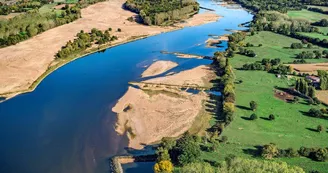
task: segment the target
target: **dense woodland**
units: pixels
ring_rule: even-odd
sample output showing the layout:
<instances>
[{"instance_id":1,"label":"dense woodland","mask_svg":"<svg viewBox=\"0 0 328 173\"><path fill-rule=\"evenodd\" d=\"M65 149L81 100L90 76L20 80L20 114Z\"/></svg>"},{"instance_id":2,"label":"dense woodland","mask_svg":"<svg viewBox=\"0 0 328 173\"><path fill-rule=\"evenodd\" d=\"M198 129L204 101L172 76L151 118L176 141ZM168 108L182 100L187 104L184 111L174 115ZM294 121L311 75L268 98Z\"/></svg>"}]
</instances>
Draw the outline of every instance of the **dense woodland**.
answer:
<instances>
[{"instance_id":1,"label":"dense woodland","mask_svg":"<svg viewBox=\"0 0 328 173\"><path fill-rule=\"evenodd\" d=\"M191 15L199 11L199 5L196 1L192 0L154 0L156 1L150 0L127 0L127 1L124 5L124 7L134 12L139 13L140 17L141 17L144 24L151 25L161 25L169 23L171 21L178 20L189 17Z\"/></svg>"},{"instance_id":2,"label":"dense woodland","mask_svg":"<svg viewBox=\"0 0 328 173\"><path fill-rule=\"evenodd\" d=\"M100 45L108 43L112 41L117 40L117 36L111 36L110 34L111 28L103 32L95 28L93 28L90 33L85 33L83 30L75 36L78 37L72 41L67 42L67 43L61 50L60 49L56 55L56 58L59 59L71 57L82 52L88 48L89 48L94 44Z\"/></svg>"}]
</instances>

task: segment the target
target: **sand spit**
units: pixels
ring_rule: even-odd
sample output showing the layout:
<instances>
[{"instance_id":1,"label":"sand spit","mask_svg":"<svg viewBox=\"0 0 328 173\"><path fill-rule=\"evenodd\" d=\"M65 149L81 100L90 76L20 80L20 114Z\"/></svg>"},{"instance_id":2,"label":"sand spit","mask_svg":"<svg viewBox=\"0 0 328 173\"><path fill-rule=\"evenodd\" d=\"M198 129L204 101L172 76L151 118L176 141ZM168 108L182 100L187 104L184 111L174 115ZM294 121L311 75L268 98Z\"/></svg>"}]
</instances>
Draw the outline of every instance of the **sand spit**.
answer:
<instances>
[{"instance_id":1,"label":"sand spit","mask_svg":"<svg viewBox=\"0 0 328 173\"><path fill-rule=\"evenodd\" d=\"M162 77L151 79L145 81L143 82L150 83L164 84L175 85L182 85L187 86L185 85L196 86L201 86L206 87L210 85L210 79L214 78L216 75L209 65L208 66L203 65L195 68L177 73L173 75Z\"/></svg>"},{"instance_id":2,"label":"sand spit","mask_svg":"<svg viewBox=\"0 0 328 173\"><path fill-rule=\"evenodd\" d=\"M142 77L146 77L155 76L163 73L177 66L178 64L174 62L170 61L157 61L151 65L142 73Z\"/></svg>"},{"instance_id":3,"label":"sand spit","mask_svg":"<svg viewBox=\"0 0 328 173\"><path fill-rule=\"evenodd\" d=\"M125 20L129 17L137 15L121 8L125 0L110 0L112 1L101 2L90 6L81 10L82 18L68 24L51 29L32 38L12 46L6 47L0 49L0 96L14 95L21 92L27 92L32 90L35 88L29 88L38 78L47 71L54 62L54 56L69 40L73 40L76 34L81 30L88 32L93 28L97 28L101 30L108 29L110 26L113 30L112 34L118 36L118 40L108 46L124 43L137 38L142 38L182 28L188 26L200 25L206 23L216 21L219 17L218 15L211 13L196 14L193 18L186 20L188 21L175 27L170 27L148 26ZM118 28L122 28L122 32L115 32Z\"/></svg>"},{"instance_id":4,"label":"sand spit","mask_svg":"<svg viewBox=\"0 0 328 173\"><path fill-rule=\"evenodd\" d=\"M143 148L143 144L150 144L159 141L164 137L176 137L182 134L190 128L196 117L202 108L202 100L206 99L206 94L202 93L194 95L183 91L167 91L163 88L162 92L158 90L153 94L148 94L146 90L137 89L130 86L125 94L112 109L112 110L118 114L118 119L116 129L119 134L124 134L126 131L130 140L129 147L139 149Z\"/></svg>"},{"instance_id":5,"label":"sand spit","mask_svg":"<svg viewBox=\"0 0 328 173\"><path fill-rule=\"evenodd\" d=\"M213 22L218 21L221 16L218 15L212 12L204 12L206 13L197 14L192 17L192 18L185 20L185 21L178 24L175 24L179 27L189 27L194 26L201 25Z\"/></svg>"}]
</instances>

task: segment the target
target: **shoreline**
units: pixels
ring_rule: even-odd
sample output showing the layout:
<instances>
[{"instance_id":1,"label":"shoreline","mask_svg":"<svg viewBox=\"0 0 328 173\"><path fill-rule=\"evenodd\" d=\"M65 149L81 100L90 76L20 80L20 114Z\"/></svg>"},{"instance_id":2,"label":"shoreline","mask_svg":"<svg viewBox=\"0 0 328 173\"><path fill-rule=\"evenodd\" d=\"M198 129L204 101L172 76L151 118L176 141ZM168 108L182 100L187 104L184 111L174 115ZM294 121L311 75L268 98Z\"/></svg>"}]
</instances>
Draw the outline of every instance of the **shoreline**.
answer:
<instances>
[{"instance_id":1,"label":"shoreline","mask_svg":"<svg viewBox=\"0 0 328 173\"><path fill-rule=\"evenodd\" d=\"M177 23L168 29L168 30L157 33L146 35L132 36L129 38L125 40L117 42L113 44L110 43L97 47L86 50L80 53L78 53L71 57L66 58L62 60L57 60L55 59L48 64L47 70L43 72L40 76L29 85L27 89L19 90L21 91L16 91L8 92L0 94L0 98L4 98L0 102L1 103L10 99L18 95L26 93L33 92L42 81L49 75L61 67L71 62L84 57L91 54L110 48L136 41L150 37L170 32L172 32L184 29L184 28L198 26L215 22L219 21L219 19L223 17L215 13L208 13L204 16L205 18L203 22L197 23L197 21L203 14L198 13L192 17L182 21L185 21L196 20L196 23L189 23L183 24ZM213 17L206 21L206 15L215 15L215 21ZM164 26L162 27L159 28L168 28ZM54 64L55 62L55 65L51 65Z\"/></svg>"}]
</instances>

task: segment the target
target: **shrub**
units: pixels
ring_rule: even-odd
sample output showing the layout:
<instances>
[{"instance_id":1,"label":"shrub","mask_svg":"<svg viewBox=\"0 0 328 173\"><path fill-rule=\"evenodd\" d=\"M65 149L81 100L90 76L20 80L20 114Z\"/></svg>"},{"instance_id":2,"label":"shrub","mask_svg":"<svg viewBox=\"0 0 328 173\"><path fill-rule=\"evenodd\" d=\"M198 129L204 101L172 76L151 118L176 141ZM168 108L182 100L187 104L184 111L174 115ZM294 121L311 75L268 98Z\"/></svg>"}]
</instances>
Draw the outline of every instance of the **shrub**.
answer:
<instances>
[{"instance_id":1,"label":"shrub","mask_svg":"<svg viewBox=\"0 0 328 173\"><path fill-rule=\"evenodd\" d=\"M249 119L252 120L256 120L258 118L256 114L253 113L250 117Z\"/></svg>"},{"instance_id":2,"label":"shrub","mask_svg":"<svg viewBox=\"0 0 328 173\"><path fill-rule=\"evenodd\" d=\"M269 120L275 120L275 116L272 114L269 115Z\"/></svg>"},{"instance_id":3,"label":"shrub","mask_svg":"<svg viewBox=\"0 0 328 173\"><path fill-rule=\"evenodd\" d=\"M266 159L271 159L278 156L279 152L279 151L276 145L272 143L266 145L265 144L261 150L261 156Z\"/></svg>"},{"instance_id":4,"label":"shrub","mask_svg":"<svg viewBox=\"0 0 328 173\"><path fill-rule=\"evenodd\" d=\"M160 161L160 162L155 164L154 167L154 172L157 173L163 173L163 172L167 173L171 173L173 170L173 165L170 161L166 160L162 160L164 161Z\"/></svg>"},{"instance_id":5,"label":"shrub","mask_svg":"<svg viewBox=\"0 0 328 173\"><path fill-rule=\"evenodd\" d=\"M251 101L250 103L250 107L254 112L256 110L258 105L257 104L255 101Z\"/></svg>"},{"instance_id":6,"label":"shrub","mask_svg":"<svg viewBox=\"0 0 328 173\"><path fill-rule=\"evenodd\" d=\"M324 126L320 125L317 126L317 131L320 132L320 133L325 131L326 130Z\"/></svg>"},{"instance_id":7,"label":"shrub","mask_svg":"<svg viewBox=\"0 0 328 173\"><path fill-rule=\"evenodd\" d=\"M322 117L323 115L323 114L319 109L311 108L308 112L309 115L313 117Z\"/></svg>"},{"instance_id":8,"label":"shrub","mask_svg":"<svg viewBox=\"0 0 328 173\"><path fill-rule=\"evenodd\" d=\"M121 32L122 31L119 27L117 30L117 32Z\"/></svg>"},{"instance_id":9,"label":"shrub","mask_svg":"<svg viewBox=\"0 0 328 173\"><path fill-rule=\"evenodd\" d=\"M314 159L317 161L327 161L328 159L328 152L326 148L321 148L317 150L314 155Z\"/></svg>"}]
</instances>

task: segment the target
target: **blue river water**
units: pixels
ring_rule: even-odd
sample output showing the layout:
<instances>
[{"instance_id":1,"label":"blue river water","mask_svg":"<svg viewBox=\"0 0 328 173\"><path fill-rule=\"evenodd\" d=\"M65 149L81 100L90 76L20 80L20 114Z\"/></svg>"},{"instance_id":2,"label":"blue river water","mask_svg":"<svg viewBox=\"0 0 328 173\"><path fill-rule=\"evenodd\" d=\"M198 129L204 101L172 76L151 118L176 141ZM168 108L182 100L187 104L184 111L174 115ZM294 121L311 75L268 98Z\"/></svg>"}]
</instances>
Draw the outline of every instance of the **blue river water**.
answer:
<instances>
[{"instance_id":1,"label":"blue river water","mask_svg":"<svg viewBox=\"0 0 328 173\"><path fill-rule=\"evenodd\" d=\"M207 48L204 43L209 38L209 34L221 35L230 33L225 29L241 29L237 25L251 20L253 15L242 9L231 9L217 5L214 1L199 0L201 6L215 9L217 13L223 17L219 21L200 26L192 27L147 38L108 49L104 52L91 54L70 63L57 70L44 79L38 87L33 92L20 95L0 104L0 173L101 173L108 172L108 158L113 155L125 153L125 149L128 141L126 137L117 135L114 129L117 116L111 110L117 101L127 90L129 81L136 81L141 80L140 75L145 70L144 66L149 65L155 60L159 59L177 62L179 66L169 71L177 72L212 62L208 60L184 59L168 54L160 54L161 50L198 54L211 56L216 51L223 51L228 43L222 43L223 47L219 48Z\"/></svg>"}]
</instances>

